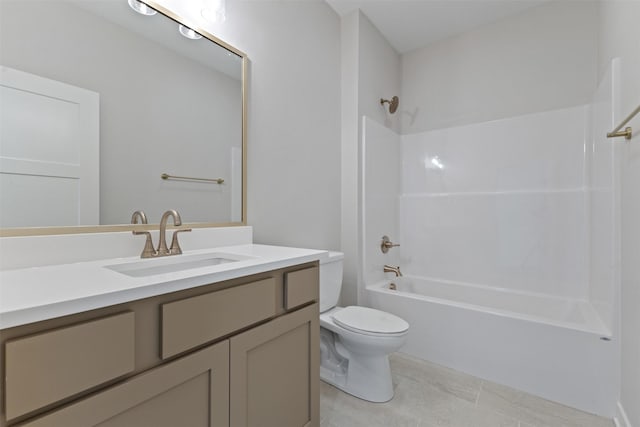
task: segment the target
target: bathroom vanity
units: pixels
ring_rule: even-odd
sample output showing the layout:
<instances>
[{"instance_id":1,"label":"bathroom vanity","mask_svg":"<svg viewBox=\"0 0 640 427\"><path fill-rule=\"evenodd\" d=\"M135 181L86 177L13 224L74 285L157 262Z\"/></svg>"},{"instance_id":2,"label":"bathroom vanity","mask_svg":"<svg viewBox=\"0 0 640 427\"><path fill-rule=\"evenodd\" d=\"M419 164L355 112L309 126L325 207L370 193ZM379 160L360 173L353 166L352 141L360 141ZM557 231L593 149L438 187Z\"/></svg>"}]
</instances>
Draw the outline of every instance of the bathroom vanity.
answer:
<instances>
[{"instance_id":1,"label":"bathroom vanity","mask_svg":"<svg viewBox=\"0 0 640 427\"><path fill-rule=\"evenodd\" d=\"M3 46L1 79L21 101L9 104L25 107L8 115L15 143L0 155L12 161L11 180L4 186L0 235L0 427L29 426L114 426L155 427L228 426L291 427L319 425L319 357L318 262L327 252L252 244L251 228L246 226L247 55L155 1L130 2L30 4L26 2L8 2L2 9ZM179 237L185 254L156 259L140 259L143 241L130 233L165 238L166 215L161 220L159 237L156 214L178 206L193 232ZM144 208L150 213L149 224L122 224L132 211ZM14 36L13 27L26 23L34 29L27 38ZM44 112L36 127L14 117L37 117L36 111ZM198 31L204 40L196 42L184 30ZM55 40L42 53L42 39ZM148 77L112 80L124 74ZM36 109L43 97L47 99L46 108ZM199 114L184 114L184 104ZM157 253L173 255L160 244ZM65 135L81 135L69 143ZM169 67L172 73L154 72ZM58 165L70 166L61 173Z\"/></svg>"},{"instance_id":2,"label":"bathroom vanity","mask_svg":"<svg viewBox=\"0 0 640 427\"><path fill-rule=\"evenodd\" d=\"M215 252L213 257L236 256L237 260L210 266L187 264L207 259L208 251L195 251L160 271L155 260L124 259L1 271L2 297L0 316L2 399L0 426L262 426L319 426L319 390L318 261L326 252L255 245L243 245ZM57 286L64 277L68 285L48 294L46 283Z\"/></svg>"}]
</instances>

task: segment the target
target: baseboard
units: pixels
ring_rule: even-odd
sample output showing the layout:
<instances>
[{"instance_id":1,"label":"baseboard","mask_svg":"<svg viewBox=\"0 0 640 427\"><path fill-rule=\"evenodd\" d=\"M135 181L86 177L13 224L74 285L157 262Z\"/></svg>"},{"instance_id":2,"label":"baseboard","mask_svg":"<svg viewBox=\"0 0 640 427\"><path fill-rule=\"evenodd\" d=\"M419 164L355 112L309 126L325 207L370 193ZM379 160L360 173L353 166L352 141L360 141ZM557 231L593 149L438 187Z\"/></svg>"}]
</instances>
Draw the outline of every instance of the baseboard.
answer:
<instances>
[{"instance_id":1,"label":"baseboard","mask_svg":"<svg viewBox=\"0 0 640 427\"><path fill-rule=\"evenodd\" d=\"M614 420L616 427L633 427L630 422L622 405L620 402L617 402L616 409L616 415L614 419Z\"/></svg>"}]
</instances>

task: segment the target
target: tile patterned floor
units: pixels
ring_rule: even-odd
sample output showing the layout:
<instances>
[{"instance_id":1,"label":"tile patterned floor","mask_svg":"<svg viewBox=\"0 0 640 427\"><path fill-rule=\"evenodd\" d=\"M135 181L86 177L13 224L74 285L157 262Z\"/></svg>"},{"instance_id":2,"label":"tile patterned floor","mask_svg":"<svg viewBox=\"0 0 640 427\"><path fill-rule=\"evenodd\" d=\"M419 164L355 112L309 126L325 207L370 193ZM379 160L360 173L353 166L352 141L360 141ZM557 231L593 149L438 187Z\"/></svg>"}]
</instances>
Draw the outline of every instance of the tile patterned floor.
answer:
<instances>
[{"instance_id":1,"label":"tile patterned floor","mask_svg":"<svg viewBox=\"0 0 640 427\"><path fill-rule=\"evenodd\" d=\"M395 397L390 402L378 404L363 401L340 391L321 381L321 427L614 427L613 421L593 415L533 396L526 393L480 379L399 353L390 357L395 393Z\"/></svg>"}]
</instances>

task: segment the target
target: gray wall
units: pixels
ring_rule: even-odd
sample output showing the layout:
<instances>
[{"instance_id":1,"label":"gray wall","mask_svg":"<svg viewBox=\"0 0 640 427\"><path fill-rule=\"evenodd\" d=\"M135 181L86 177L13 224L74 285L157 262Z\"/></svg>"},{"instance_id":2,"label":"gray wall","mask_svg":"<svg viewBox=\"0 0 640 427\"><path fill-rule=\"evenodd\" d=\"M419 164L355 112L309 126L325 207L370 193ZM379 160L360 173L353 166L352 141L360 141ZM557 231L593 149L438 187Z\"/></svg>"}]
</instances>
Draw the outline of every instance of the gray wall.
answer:
<instances>
[{"instance_id":1,"label":"gray wall","mask_svg":"<svg viewBox=\"0 0 640 427\"><path fill-rule=\"evenodd\" d=\"M254 226L254 242L327 249L340 249L340 47L339 18L325 2L269 1L227 1L227 20L220 24L207 24L199 16L199 10L190 8L188 2L166 0L162 3L188 17L212 33L246 53L250 59L248 128L248 224Z\"/></svg>"},{"instance_id":2,"label":"gray wall","mask_svg":"<svg viewBox=\"0 0 640 427\"><path fill-rule=\"evenodd\" d=\"M345 270L342 293L342 304L346 305L364 302L358 293L359 285L363 281L361 260L365 249L362 245L363 239L362 208L362 117L367 116L391 129L399 130L399 118L402 108L402 99L398 112L393 115L389 114L387 108L380 105L380 98L389 99L400 92L400 56L363 13L355 11L343 17L341 26L342 40L342 129L342 248L345 253ZM396 224L388 224L387 232L394 239Z\"/></svg>"}]
</instances>

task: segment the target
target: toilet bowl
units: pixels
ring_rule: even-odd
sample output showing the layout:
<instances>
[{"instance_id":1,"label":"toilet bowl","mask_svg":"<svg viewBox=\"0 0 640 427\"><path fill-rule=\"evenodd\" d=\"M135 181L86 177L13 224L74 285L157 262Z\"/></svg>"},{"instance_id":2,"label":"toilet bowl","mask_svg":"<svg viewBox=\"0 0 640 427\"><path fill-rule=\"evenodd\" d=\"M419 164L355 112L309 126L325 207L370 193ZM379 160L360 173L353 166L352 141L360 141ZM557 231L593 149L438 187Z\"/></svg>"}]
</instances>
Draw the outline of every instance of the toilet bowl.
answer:
<instances>
[{"instance_id":1,"label":"toilet bowl","mask_svg":"<svg viewBox=\"0 0 640 427\"><path fill-rule=\"evenodd\" d=\"M342 282L342 274L343 254L338 252L330 252L328 259L320 264L320 295L321 359L320 375L322 380L356 397L373 402L386 402L393 398L393 390L388 355L397 350L404 344L409 327L408 323L395 315L370 308L354 306L340 307L336 306Z\"/></svg>"}]
</instances>

